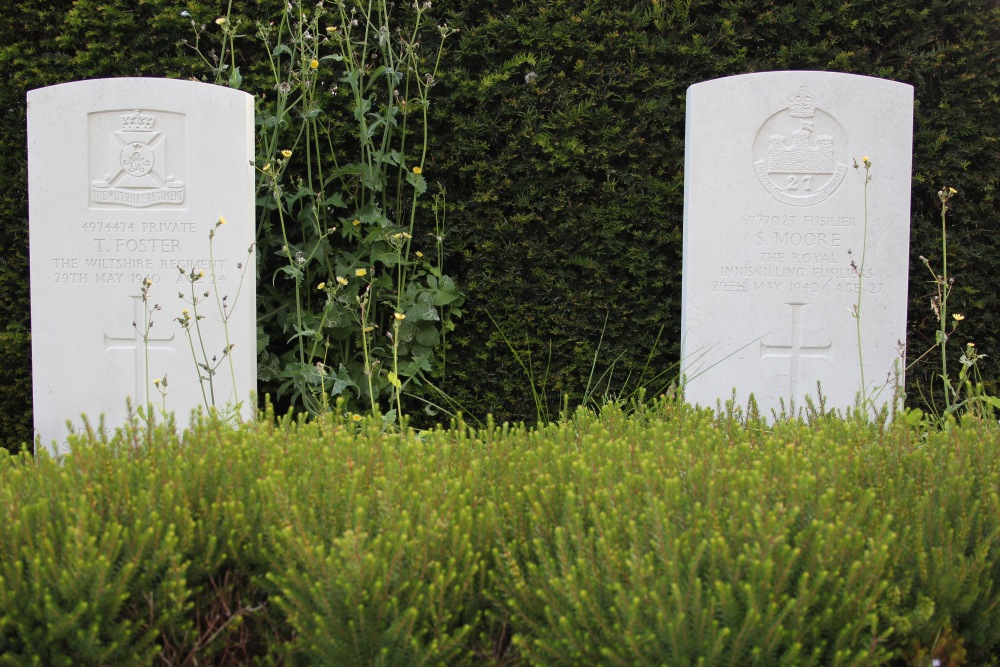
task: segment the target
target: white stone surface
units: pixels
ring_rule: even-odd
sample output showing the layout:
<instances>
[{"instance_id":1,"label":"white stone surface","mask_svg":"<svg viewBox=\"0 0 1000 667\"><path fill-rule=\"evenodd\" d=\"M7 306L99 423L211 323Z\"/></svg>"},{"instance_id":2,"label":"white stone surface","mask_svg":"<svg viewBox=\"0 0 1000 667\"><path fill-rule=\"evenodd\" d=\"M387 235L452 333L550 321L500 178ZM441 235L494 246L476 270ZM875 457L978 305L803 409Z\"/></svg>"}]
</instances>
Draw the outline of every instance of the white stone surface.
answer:
<instances>
[{"instance_id":1,"label":"white stone surface","mask_svg":"<svg viewBox=\"0 0 1000 667\"><path fill-rule=\"evenodd\" d=\"M913 87L897 82L841 73L786 71L735 76L695 84L688 89L686 138L682 308L682 370L688 402L712 407L734 396L745 407L751 392L766 416L784 402L802 408L805 396L817 397L817 381L831 409L852 407L862 387L855 308L861 279L861 335L866 393L879 406L893 399L894 372L903 365L897 345L906 338ZM863 170L853 168L866 155L872 160L866 245Z\"/></svg>"},{"instance_id":2,"label":"white stone surface","mask_svg":"<svg viewBox=\"0 0 1000 667\"><path fill-rule=\"evenodd\" d=\"M247 93L196 82L145 78L78 81L28 92L28 146L34 425L37 442L53 451L66 450L67 420L78 430L84 413L95 427L103 414L108 430L126 421L126 398L139 405L164 403L152 380L167 377L165 406L184 423L193 409L213 402L207 384L205 401L188 338L177 319L186 307L193 316L191 282L178 268L206 273L194 286L206 355L220 357L230 343L236 385L227 359L223 359L214 376L214 404L220 409L243 400L244 417L254 414L249 396L256 388L255 266L251 250L254 239L253 100ZM216 298L227 297L228 342ZM210 252L209 233L222 215L228 223L218 229ZM141 292L145 280L151 280L146 303ZM199 340L192 326L197 356L202 357ZM147 308L153 326L147 330ZM218 290L212 285L213 265Z\"/></svg>"}]
</instances>

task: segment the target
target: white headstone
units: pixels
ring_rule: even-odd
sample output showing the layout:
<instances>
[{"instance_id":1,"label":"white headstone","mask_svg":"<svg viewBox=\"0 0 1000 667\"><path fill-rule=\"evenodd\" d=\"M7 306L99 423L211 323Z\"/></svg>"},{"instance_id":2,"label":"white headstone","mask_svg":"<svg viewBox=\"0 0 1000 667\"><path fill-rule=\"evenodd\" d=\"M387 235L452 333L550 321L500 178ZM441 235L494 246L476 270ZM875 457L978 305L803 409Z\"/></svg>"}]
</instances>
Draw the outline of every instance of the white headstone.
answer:
<instances>
[{"instance_id":1,"label":"white headstone","mask_svg":"<svg viewBox=\"0 0 1000 667\"><path fill-rule=\"evenodd\" d=\"M68 420L80 429L84 413L95 427L102 414L109 430L127 420L127 398L137 407L149 403L173 412L184 422L193 408L214 404L220 410L242 403L244 417L254 414L249 395L256 389L255 282L254 260L253 99L244 92L190 81L126 78L73 82L28 92L29 241L30 247L34 426L43 447L65 448ZM205 361L216 368L210 383L199 381ZM190 333L180 324L187 308Z\"/></svg>"},{"instance_id":2,"label":"white headstone","mask_svg":"<svg viewBox=\"0 0 1000 667\"><path fill-rule=\"evenodd\" d=\"M913 89L903 83L840 73L785 71L734 76L691 85L687 97L682 303L682 374L686 377L685 396L689 402L711 407L734 396L744 406L751 393L766 416L783 403L801 408L807 395L817 399L817 381L829 408L848 409L862 394L871 409L892 401L895 381L902 382L900 346L906 335ZM870 162L865 223L865 156ZM856 317L860 287L860 351Z\"/></svg>"}]
</instances>

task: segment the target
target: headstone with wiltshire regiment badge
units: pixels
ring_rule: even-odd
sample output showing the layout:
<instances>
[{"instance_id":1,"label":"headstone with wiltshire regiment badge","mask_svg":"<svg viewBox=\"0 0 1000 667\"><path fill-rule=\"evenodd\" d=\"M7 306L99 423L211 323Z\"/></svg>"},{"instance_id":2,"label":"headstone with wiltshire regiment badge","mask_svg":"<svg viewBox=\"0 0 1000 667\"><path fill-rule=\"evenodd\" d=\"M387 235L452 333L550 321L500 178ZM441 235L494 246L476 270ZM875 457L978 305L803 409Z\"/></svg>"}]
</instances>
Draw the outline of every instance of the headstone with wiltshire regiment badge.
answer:
<instances>
[{"instance_id":1,"label":"headstone with wiltshire regiment badge","mask_svg":"<svg viewBox=\"0 0 1000 667\"><path fill-rule=\"evenodd\" d=\"M891 401L903 366L901 348L906 332L913 87L898 82L841 73L786 71L734 76L695 84L688 89L687 104L682 300L682 371L687 401L712 407L733 397L745 407L751 392L765 415L793 404L801 408L807 395L817 399L817 382L830 408L847 409L862 395L872 410ZM857 324L861 322L860 351Z\"/></svg>"},{"instance_id":2,"label":"headstone with wiltshire regiment badge","mask_svg":"<svg viewBox=\"0 0 1000 667\"><path fill-rule=\"evenodd\" d=\"M65 451L69 420L73 429L82 429L82 414L96 427L101 415L108 430L126 422L128 399L135 408L149 404L175 412L181 420L199 406L231 407L241 402L244 417L254 414L248 398L256 386L254 237L253 102L250 94L191 81L122 78L73 82L28 92L29 237L30 245L34 423L37 442L51 451Z\"/></svg>"}]
</instances>

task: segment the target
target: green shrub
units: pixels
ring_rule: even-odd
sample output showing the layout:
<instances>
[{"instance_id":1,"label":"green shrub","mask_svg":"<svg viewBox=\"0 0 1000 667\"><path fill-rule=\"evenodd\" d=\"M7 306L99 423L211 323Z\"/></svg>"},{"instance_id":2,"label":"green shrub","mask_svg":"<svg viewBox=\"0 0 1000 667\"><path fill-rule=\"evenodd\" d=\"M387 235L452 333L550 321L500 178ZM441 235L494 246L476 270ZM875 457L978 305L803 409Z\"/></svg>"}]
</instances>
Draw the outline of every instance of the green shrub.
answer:
<instances>
[{"instance_id":1,"label":"green shrub","mask_svg":"<svg viewBox=\"0 0 1000 667\"><path fill-rule=\"evenodd\" d=\"M73 440L73 453L62 460L5 455L0 462L0 664L329 664L622 664L861 665L990 664L1000 647L1000 630L994 621L1000 600L1000 439L971 419L947 432L920 433L901 420L883 426L829 416L768 426L753 418L722 417L662 399L631 417L613 403L538 429L500 425L386 433L378 418L356 419L339 412L309 423L268 414L236 431L220 420L200 419L185 433L171 423L129 426L108 440L97 429Z\"/></svg>"},{"instance_id":2,"label":"green shrub","mask_svg":"<svg viewBox=\"0 0 1000 667\"><path fill-rule=\"evenodd\" d=\"M318 457L301 447L270 481L272 499L284 518L274 529L274 569L267 579L278 592L274 600L298 636L294 652L303 656L306 664L371 665L444 665L471 664L469 644L481 615L477 601L486 569L484 542L491 524L488 508L477 507L474 482L465 458L420 441L374 438L362 444L345 431L327 433L339 455Z\"/></svg>"},{"instance_id":3,"label":"green shrub","mask_svg":"<svg viewBox=\"0 0 1000 667\"><path fill-rule=\"evenodd\" d=\"M879 628L875 611L886 587L887 567L895 538L870 489L847 500L814 469L808 454L775 437L746 459L746 447L732 447L704 417L679 439L662 424L615 439L597 431L579 443L584 456L551 444L546 449L560 475L543 476L526 491L527 522L553 531L513 543L504 570L516 626L525 632L514 640L532 664L672 664L785 664L789 665L882 664L890 652L873 639Z\"/></svg>"},{"instance_id":4,"label":"green shrub","mask_svg":"<svg viewBox=\"0 0 1000 667\"><path fill-rule=\"evenodd\" d=\"M191 604L187 578L188 565L179 546L178 531L184 531L191 518L176 515L171 507L175 499L171 488L152 485L153 475L134 466L122 465L111 449L87 448L65 466L44 457L34 462L23 456L5 465L0 495L4 526L0 549L0 660L3 664L74 665L150 665L156 655L158 634L184 619Z\"/></svg>"}]
</instances>

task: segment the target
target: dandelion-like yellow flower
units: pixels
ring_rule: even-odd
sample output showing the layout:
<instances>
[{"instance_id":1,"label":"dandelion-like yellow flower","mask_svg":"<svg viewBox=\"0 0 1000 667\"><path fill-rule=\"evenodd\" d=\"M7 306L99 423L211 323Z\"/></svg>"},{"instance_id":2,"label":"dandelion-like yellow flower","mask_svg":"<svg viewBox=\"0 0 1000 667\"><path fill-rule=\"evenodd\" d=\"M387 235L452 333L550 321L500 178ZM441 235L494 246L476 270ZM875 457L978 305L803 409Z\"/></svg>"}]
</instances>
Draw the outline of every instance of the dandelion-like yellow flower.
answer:
<instances>
[{"instance_id":1,"label":"dandelion-like yellow flower","mask_svg":"<svg viewBox=\"0 0 1000 667\"><path fill-rule=\"evenodd\" d=\"M317 289L320 290L324 290L326 286L326 284L325 282L321 282L317 285Z\"/></svg>"},{"instance_id":2,"label":"dandelion-like yellow flower","mask_svg":"<svg viewBox=\"0 0 1000 667\"><path fill-rule=\"evenodd\" d=\"M286 159L291 157L292 153L292 151L287 149L281 151L282 156L286 158Z\"/></svg>"},{"instance_id":3,"label":"dandelion-like yellow flower","mask_svg":"<svg viewBox=\"0 0 1000 667\"><path fill-rule=\"evenodd\" d=\"M398 312L394 312L394 317L397 321L401 321L405 319L406 315L404 313Z\"/></svg>"},{"instance_id":4,"label":"dandelion-like yellow flower","mask_svg":"<svg viewBox=\"0 0 1000 667\"><path fill-rule=\"evenodd\" d=\"M358 277L363 277L367 274L367 270L364 268L360 268L355 270L355 275Z\"/></svg>"},{"instance_id":5,"label":"dandelion-like yellow flower","mask_svg":"<svg viewBox=\"0 0 1000 667\"><path fill-rule=\"evenodd\" d=\"M340 285L344 286L348 285L348 279L342 276L337 276L336 280Z\"/></svg>"},{"instance_id":6,"label":"dandelion-like yellow flower","mask_svg":"<svg viewBox=\"0 0 1000 667\"><path fill-rule=\"evenodd\" d=\"M961 321L965 319L965 315L958 313L954 313L952 316L955 321Z\"/></svg>"},{"instance_id":7,"label":"dandelion-like yellow flower","mask_svg":"<svg viewBox=\"0 0 1000 667\"><path fill-rule=\"evenodd\" d=\"M220 17L215 20L216 24L221 26L225 24L228 20L224 17Z\"/></svg>"},{"instance_id":8,"label":"dandelion-like yellow flower","mask_svg":"<svg viewBox=\"0 0 1000 667\"><path fill-rule=\"evenodd\" d=\"M313 69L317 69L319 66L319 61L313 58L310 62L310 68Z\"/></svg>"}]
</instances>

